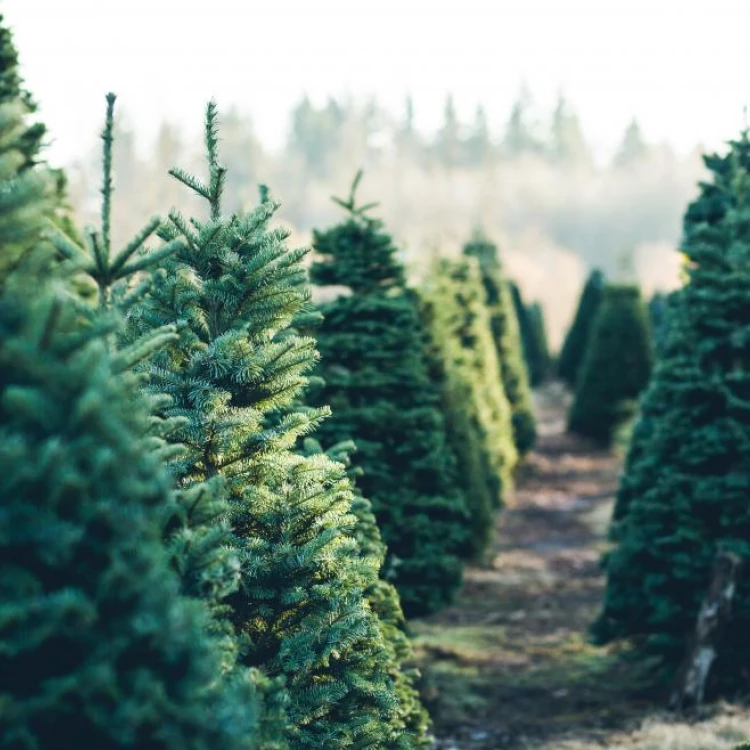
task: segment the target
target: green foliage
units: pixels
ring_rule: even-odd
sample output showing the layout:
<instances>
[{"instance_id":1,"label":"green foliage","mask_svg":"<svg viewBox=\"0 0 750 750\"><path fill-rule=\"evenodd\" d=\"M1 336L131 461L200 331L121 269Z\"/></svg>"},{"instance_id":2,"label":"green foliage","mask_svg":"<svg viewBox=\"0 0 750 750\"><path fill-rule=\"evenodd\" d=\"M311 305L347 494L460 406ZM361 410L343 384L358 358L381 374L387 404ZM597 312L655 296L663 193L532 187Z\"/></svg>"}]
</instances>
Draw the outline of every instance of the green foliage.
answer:
<instances>
[{"instance_id":1,"label":"green foliage","mask_svg":"<svg viewBox=\"0 0 750 750\"><path fill-rule=\"evenodd\" d=\"M493 538L495 512L502 504L504 492L511 486L513 469L518 458L513 438L511 407L505 393L479 266L474 258L466 258L458 262L444 260L436 265L422 292L422 318L429 337L434 381L439 383L450 443L459 461L459 472L471 514L471 554L477 558L483 558Z\"/></svg>"},{"instance_id":2,"label":"green foliage","mask_svg":"<svg viewBox=\"0 0 750 750\"><path fill-rule=\"evenodd\" d=\"M522 456L531 451L536 439L536 425L532 407L529 377L524 360L519 321L515 310L511 286L504 274L495 245L480 234L476 234L463 248L464 256L478 258L483 277L495 343L501 367L504 388L512 409L513 432L517 451Z\"/></svg>"},{"instance_id":3,"label":"green foliage","mask_svg":"<svg viewBox=\"0 0 750 750\"><path fill-rule=\"evenodd\" d=\"M10 29L5 25L4 18L0 14L0 106L11 102L22 108L25 114L33 112L36 108L30 94L22 86L22 81L18 69L18 55L15 47ZM36 124L29 126L24 123L17 133L17 147L23 158L21 168L26 169L38 162L41 149L46 130L42 124Z\"/></svg>"},{"instance_id":4,"label":"green foliage","mask_svg":"<svg viewBox=\"0 0 750 750\"><path fill-rule=\"evenodd\" d=\"M573 432L593 439L605 445L610 445L619 426L632 417L635 412L639 395L648 383L652 365L653 353L647 309L641 297L639 288L631 285L607 285L604 290L603 299L592 329L569 418L569 429Z\"/></svg>"},{"instance_id":5,"label":"green foliage","mask_svg":"<svg viewBox=\"0 0 750 750\"><path fill-rule=\"evenodd\" d=\"M566 337L560 353L558 364L558 376L572 387L576 387L580 371L586 352L592 325L602 300L604 284L604 276L601 271L595 270L590 275L584 287L573 323Z\"/></svg>"},{"instance_id":6,"label":"green foliage","mask_svg":"<svg viewBox=\"0 0 750 750\"><path fill-rule=\"evenodd\" d=\"M527 306L524 301L519 288L515 282L510 282L510 286L514 305L519 324L522 344L522 348L530 385L536 387L545 381L549 373L550 363L543 312L541 306L537 303Z\"/></svg>"},{"instance_id":7,"label":"green foliage","mask_svg":"<svg viewBox=\"0 0 750 750\"><path fill-rule=\"evenodd\" d=\"M323 382L315 392L315 403L330 403L335 416L320 427L321 439L331 444L354 438L358 451L354 460L363 473L357 482L364 495L370 499L389 552L386 570L398 589L407 614L432 612L451 602L461 583L462 567L459 556L467 553L468 510L457 484L455 459L447 445L445 423L439 408L439 393L429 378L426 348L415 296L406 289L403 268L396 260L394 243L378 221L365 216L365 209L357 209L350 195L347 219L335 227L313 233L317 257L311 272L315 284L345 286L352 291L320 306L324 319L317 332L323 362L318 372Z\"/></svg>"},{"instance_id":8,"label":"green foliage","mask_svg":"<svg viewBox=\"0 0 750 750\"><path fill-rule=\"evenodd\" d=\"M175 168L171 174L208 203L208 220L188 219L173 211L164 238L181 237L184 246L164 261L165 274L134 316L137 330L177 324L180 340L158 355L150 372L150 387L173 398L162 416L184 420L175 435L186 451L173 467L184 490L220 478L228 493L233 537L240 561L240 590L228 598L235 627L247 642L243 661L272 677L284 676L289 694L289 743L292 748L408 748L421 741L401 725L403 711L391 673L395 669L379 621L368 605L364 594L377 578L377 565L361 552L353 535L357 522L351 511L353 495L345 467L322 454L305 456L293 451L299 440L314 430L329 411L296 408L317 355L313 339L298 336L290 326L306 310L307 295L302 261L307 251L288 248L288 231L268 227L278 206L262 189L263 203L245 215L223 215L221 202L226 170L218 163L216 113L213 103L208 106L205 131L209 173L208 182Z\"/></svg>"},{"instance_id":9,"label":"green foliage","mask_svg":"<svg viewBox=\"0 0 750 750\"><path fill-rule=\"evenodd\" d=\"M667 313L668 295L661 293L655 293L648 302L649 315L653 336L654 346L657 359L662 351L666 335L666 319Z\"/></svg>"},{"instance_id":10,"label":"green foliage","mask_svg":"<svg viewBox=\"0 0 750 750\"><path fill-rule=\"evenodd\" d=\"M621 638L632 639L641 655L656 657L666 677L673 675L684 657L686 644L710 581L712 564L721 547L750 558L750 410L748 406L750 347L750 208L747 199L750 182L750 143L746 134L731 143L728 156L705 159L713 178L686 212L682 250L687 259L688 283L670 299L666 342L644 401L639 434L635 436L619 501L618 519L611 532L616 545L605 561L608 578L604 607L593 631L600 642ZM746 635L750 626L750 578L741 575L733 603L733 614L718 645L718 657L711 674L713 692L747 686L748 641Z\"/></svg>"},{"instance_id":11,"label":"green foliage","mask_svg":"<svg viewBox=\"0 0 750 750\"><path fill-rule=\"evenodd\" d=\"M84 748L259 748L260 707L257 692L263 681L247 671L222 675L222 646L211 634L208 613L203 603L183 597L162 541L162 525L171 505L170 479L161 467L158 446L147 437L149 419L136 379L106 353L103 339L83 329L69 302L51 301L46 296L32 307L25 298L5 296L0 306L0 553L0 746L39 750L65 747L72 736Z\"/></svg>"}]
</instances>

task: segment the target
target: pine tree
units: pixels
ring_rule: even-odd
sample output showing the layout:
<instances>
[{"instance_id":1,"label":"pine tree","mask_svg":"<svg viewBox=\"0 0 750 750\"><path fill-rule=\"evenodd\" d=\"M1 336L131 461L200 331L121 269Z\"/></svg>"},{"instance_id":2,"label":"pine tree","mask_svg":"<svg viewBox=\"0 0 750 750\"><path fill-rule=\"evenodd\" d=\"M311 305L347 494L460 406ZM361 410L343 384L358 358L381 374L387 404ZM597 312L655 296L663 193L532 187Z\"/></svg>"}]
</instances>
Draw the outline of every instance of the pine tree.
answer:
<instances>
[{"instance_id":1,"label":"pine tree","mask_svg":"<svg viewBox=\"0 0 750 750\"><path fill-rule=\"evenodd\" d=\"M552 364L548 340L544 311L540 302L532 302L527 309L527 313L530 320L531 336L531 360L535 362L534 369L537 377L536 385L541 385L548 378L552 368Z\"/></svg>"},{"instance_id":2,"label":"pine tree","mask_svg":"<svg viewBox=\"0 0 750 750\"><path fill-rule=\"evenodd\" d=\"M514 439L518 453L522 456L531 451L536 439L536 427L532 404L529 377L524 360L519 321L515 309L511 286L505 276L498 256L497 247L480 233L476 234L463 248L464 256L478 258L491 316L491 322L498 356L501 366L504 389L511 405Z\"/></svg>"},{"instance_id":3,"label":"pine tree","mask_svg":"<svg viewBox=\"0 0 750 750\"><path fill-rule=\"evenodd\" d=\"M549 357L542 309L538 304L526 306L517 283L511 281L510 285L514 306L518 320L522 344L522 348L530 385L535 387L541 384L547 377L549 366Z\"/></svg>"},{"instance_id":4,"label":"pine tree","mask_svg":"<svg viewBox=\"0 0 750 750\"><path fill-rule=\"evenodd\" d=\"M493 536L495 514L512 484L512 471L517 461L517 454L513 438L511 407L503 388L500 364L497 357L481 273L477 261L471 257L457 262L444 260L435 266L422 291L422 318L429 335L434 380L439 383L450 443L459 462L459 472L471 514L471 551L473 558L482 559L489 549Z\"/></svg>"},{"instance_id":5,"label":"pine tree","mask_svg":"<svg viewBox=\"0 0 750 750\"><path fill-rule=\"evenodd\" d=\"M30 94L23 87L23 83L18 70L18 54L14 44L11 31L5 24L3 17L0 13L0 105L12 103L26 114L30 114L36 110L36 106ZM46 128L40 123L29 125L24 124L19 129L16 135L18 149L23 157L21 168L26 169L38 162L41 149L46 132Z\"/></svg>"},{"instance_id":6,"label":"pine tree","mask_svg":"<svg viewBox=\"0 0 750 750\"><path fill-rule=\"evenodd\" d=\"M750 141L747 132L730 144L729 154L705 159L713 180L701 186L701 194L685 215L681 252L686 256L687 285L671 297L665 345L644 401L642 422L647 423L632 448L623 487L627 495L611 533L616 545L606 559L607 585L603 610L593 630L600 643L622 638L632 640L641 656L657 657L663 678L673 677L684 656L702 599L709 586L713 562L719 549L728 549L746 560L750 555L750 508L746 502L750 485L750 414L747 400L750 329L750 225ZM722 635L711 674L713 692L747 686L748 641L746 636L750 622L750 580L740 577L734 599L732 617Z\"/></svg>"},{"instance_id":7,"label":"pine tree","mask_svg":"<svg viewBox=\"0 0 750 750\"><path fill-rule=\"evenodd\" d=\"M585 359L582 365L568 424L570 431L593 439L608 446L614 438L616 430L635 414L638 397L648 383L652 366L653 352L647 308L641 297L639 287L630 285L607 285L604 290L601 306L593 323Z\"/></svg>"},{"instance_id":8,"label":"pine tree","mask_svg":"<svg viewBox=\"0 0 750 750\"><path fill-rule=\"evenodd\" d=\"M258 748L259 704L250 672L222 678L222 650L210 633L208 613L201 602L182 598L161 537L164 514L170 503L170 482L144 435L149 421L134 380L106 355L103 342L77 331L75 317L60 300L28 306L17 297L0 301L0 497L4 510L0 525L0 746L42 749L64 748L73 736L83 748Z\"/></svg>"},{"instance_id":9,"label":"pine tree","mask_svg":"<svg viewBox=\"0 0 750 750\"><path fill-rule=\"evenodd\" d=\"M123 363L105 354L105 328L83 330L76 305L49 291L44 277L18 275L0 298L0 531L0 746L48 750L65 748L73 736L82 747L113 748L260 748L258 681L249 671L221 679L223 651L212 635L204 604L182 597L161 538L163 520L171 504L169 479L160 466L154 442L145 438L149 419L135 378L122 371ZM9 208L0 224L0 259L16 252L18 239L40 241L45 213L43 181L36 168L12 173L24 161L2 137L7 119L0 116L0 142L6 147L0 160L0 194ZM8 118L15 111L12 104L3 104L0 113Z\"/></svg>"},{"instance_id":10,"label":"pine tree","mask_svg":"<svg viewBox=\"0 0 750 750\"><path fill-rule=\"evenodd\" d=\"M573 322L569 330L560 353L558 364L558 376L574 389L577 383L581 366L584 359L589 339L592 324L597 314L602 298L605 280L602 271L595 270L590 275L585 284Z\"/></svg>"},{"instance_id":11,"label":"pine tree","mask_svg":"<svg viewBox=\"0 0 750 750\"><path fill-rule=\"evenodd\" d=\"M181 340L160 355L151 371L151 387L174 399L163 415L184 417L186 425L175 434L187 451L175 468L184 488L220 476L229 493L234 541L240 556L241 589L228 599L235 628L249 641L243 661L271 677L284 676L289 694L289 743L293 749L334 747L410 748L422 740L400 725L403 713L391 673L394 667L379 623L364 599L366 590L377 578L377 566L361 552L353 535L357 521L351 513L353 495L345 467L324 455L304 456L294 451L297 442L317 427L329 411L295 408L317 356L314 340L296 335L291 325L308 305L302 264L306 251L289 249L286 230L268 228L278 205L262 190L262 204L246 215L223 215L221 201L226 171L217 158L216 110L212 102L208 107L205 132L209 171L208 183L177 168L170 173L205 200L210 211L208 220L186 219L174 211L163 237L181 237L186 246L164 263L166 271L137 315L137 329L178 324Z\"/></svg>"},{"instance_id":12,"label":"pine tree","mask_svg":"<svg viewBox=\"0 0 750 750\"><path fill-rule=\"evenodd\" d=\"M455 460L446 442L445 422L439 408L439 394L429 379L424 335L418 316L418 301L405 285L404 270L395 258L396 248L380 222L366 215L370 206L357 207L354 197L359 174L348 201L341 202L349 214L344 222L325 231L314 231L316 258L311 270L313 281L321 286L345 286L352 291L320 306L324 319L317 332L323 362L317 373L324 382L315 393L315 403L330 403L335 416L320 428L321 439L328 445L353 438L358 448L354 461L363 470L358 485L371 502L389 552L387 568L399 591L407 615L432 612L451 602L461 584L462 566L458 556L466 554L468 514L464 498L457 485Z\"/></svg>"}]
</instances>

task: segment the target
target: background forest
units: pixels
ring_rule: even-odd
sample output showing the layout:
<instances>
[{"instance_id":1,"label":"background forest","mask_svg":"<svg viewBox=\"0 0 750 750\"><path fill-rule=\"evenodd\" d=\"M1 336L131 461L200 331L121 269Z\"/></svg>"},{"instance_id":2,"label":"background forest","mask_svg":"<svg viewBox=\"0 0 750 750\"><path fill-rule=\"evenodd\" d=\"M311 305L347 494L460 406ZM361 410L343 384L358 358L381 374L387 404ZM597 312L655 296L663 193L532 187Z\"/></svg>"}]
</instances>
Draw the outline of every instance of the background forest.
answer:
<instances>
[{"instance_id":1,"label":"background forest","mask_svg":"<svg viewBox=\"0 0 750 750\"><path fill-rule=\"evenodd\" d=\"M493 129L481 104L471 122L460 120L452 97L445 102L442 126L431 134L415 127L417 98L406 98L402 112L390 112L372 98L332 98L318 102L305 97L295 105L289 117L286 142L281 150L268 149L254 131L252 114L234 107L222 116L222 151L234 168L227 178L233 209L255 204L257 183L270 184L283 201L283 221L306 243L312 228L335 221L338 209L329 198L344 191L357 167L364 168L363 199L380 201L379 212L393 233L412 277L419 280L433 255L455 255L470 232L479 225L500 244L510 275L518 281L527 298L543 300L552 346L558 348L589 268L600 267L610 276L639 281L647 294L676 286L678 261L674 248L679 238L681 215L703 173L699 147L683 155L667 144L648 143L636 119L624 125L620 146L609 158L596 158L574 104L561 95L552 112L541 112L528 88L523 87L502 128ZM127 116L127 103L116 127L115 158L118 168L118 215L114 217L113 236L125 238L138 228L139 218L154 205L188 206L184 195L166 173L174 162L195 166L201 159L200 141L175 122L163 122L155 139L145 138ZM71 202L83 221L91 221L98 212L96 181L99 148L92 138L91 155L68 166Z\"/></svg>"}]
</instances>

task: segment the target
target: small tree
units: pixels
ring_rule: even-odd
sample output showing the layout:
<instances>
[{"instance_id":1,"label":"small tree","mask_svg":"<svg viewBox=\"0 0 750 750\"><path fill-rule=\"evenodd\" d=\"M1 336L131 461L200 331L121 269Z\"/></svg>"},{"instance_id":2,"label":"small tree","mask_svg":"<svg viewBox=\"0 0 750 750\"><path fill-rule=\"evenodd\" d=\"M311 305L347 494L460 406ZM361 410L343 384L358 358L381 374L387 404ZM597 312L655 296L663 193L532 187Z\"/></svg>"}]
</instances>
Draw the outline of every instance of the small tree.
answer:
<instances>
[{"instance_id":1,"label":"small tree","mask_svg":"<svg viewBox=\"0 0 750 750\"><path fill-rule=\"evenodd\" d=\"M392 674L394 665L378 619L367 604L366 591L377 578L377 564L359 550L354 534L357 519L351 514L353 495L345 467L324 455L304 456L294 450L300 438L312 432L328 414L328 409L300 409L297 405L317 355L314 340L298 336L290 325L308 306L302 261L307 251L289 249L286 230L268 228L277 206L262 189L262 205L245 215L231 216L221 213L225 170L218 162L216 112L213 102L208 108L205 129L209 182L176 169L171 173L207 202L209 219L188 221L174 211L163 236L183 238L184 247L164 263L166 271L135 317L139 330L175 323L181 339L158 356L151 371L151 388L169 395L174 402L163 415L185 419L175 436L186 446L185 456L174 466L184 489L220 476L229 493L232 529L240 560L240 590L228 599L235 628L249 641L243 661L270 676L284 676L289 694L289 742L292 748L349 747L397 748L423 741L402 724L403 713Z\"/></svg>"},{"instance_id":2,"label":"small tree","mask_svg":"<svg viewBox=\"0 0 750 750\"><path fill-rule=\"evenodd\" d=\"M522 348L530 385L535 387L541 384L547 377L549 368L549 357L542 309L538 303L527 306L524 301L519 286L514 282L510 282L514 306L518 320L522 343Z\"/></svg>"},{"instance_id":3,"label":"small tree","mask_svg":"<svg viewBox=\"0 0 750 750\"><path fill-rule=\"evenodd\" d=\"M579 371L584 360L592 325L602 300L604 284L604 276L601 271L595 270L590 275L584 287L574 319L566 337L560 353L558 364L558 376L571 387L575 388L579 375Z\"/></svg>"},{"instance_id":4,"label":"small tree","mask_svg":"<svg viewBox=\"0 0 750 750\"><path fill-rule=\"evenodd\" d=\"M315 403L330 403L335 416L320 427L321 438L329 444L353 438L358 448L354 461L363 472L357 483L365 496L370 499L389 552L387 568L398 589L407 614L432 612L451 602L461 584L462 566L459 557L467 553L468 513L464 498L457 485L455 460L447 444L445 422L439 407L439 393L429 378L424 337L415 296L406 288L403 268L395 258L396 248L380 222L366 215L370 206L357 207L354 195L359 179L358 175L349 200L341 202L349 214L344 222L327 230L314 232L315 261L311 271L313 281L322 286L345 286L352 292L319 306L324 318L317 332L322 360L317 372L323 382L315 392Z\"/></svg>"},{"instance_id":5,"label":"small tree","mask_svg":"<svg viewBox=\"0 0 750 750\"><path fill-rule=\"evenodd\" d=\"M571 431L609 445L614 437L617 428L634 415L640 393L647 385L651 370L653 354L648 313L637 287L628 285L610 285L605 288L602 304L592 329L587 353L581 371L568 425Z\"/></svg>"},{"instance_id":6,"label":"small tree","mask_svg":"<svg viewBox=\"0 0 750 750\"><path fill-rule=\"evenodd\" d=\"M701 185L701 194L686 212L681 250L687 259L687 284L670 299L666 341L644 401L642 427L632 448L612 535L616 545L606 559L607 585L603 610L593 630L600 643L620 638L631 639L642 656L656 657L665 678L673 678L682 663L702 601L710 585L712 566L720 550L750 559L750 508L746 499L750 482L750 423L746 394L749 388L750 270L750 141L744 132L725 156L705 159L713 180ZM721 636L710 685L713 693L748 685L746 666L750 655L746 634L750 625L750 578L740 575L734 598L732 617Z\"/></svg>"},{"instance_id":7,"label":"small tree","mask_svg":"<svg viewBox=\"0 0 750 750\"><path fill-rule=\"evenodd\" d=\"M536 428L532 405L529 377L524 360L519 322L514 306L511 285L505 277L498 255L497 246L478 233L463 247L464 255L477 258L481 269L487 297L495 343L502 371L503 385L512 409L514 438L518 453L522 456L530 451L536 439Z\"/></svg>"},{"instance_id":8,"label":"small tree","mask_svg":"<svg viewBox=\"0 0 750 750\"><path fill-rule=\"evenodd\" d=\"M444 260L436 264L422 291L422 319L429 336L433 375L440 388L450 443L459 461L459 473L471 513L471 555L481 559L487 552L494 535L494 517L512 483L512 471L517 461L517 454L513 438L511 407L505 394L479 267L475 259L467 258L457 262Z\"/></svg>"}]
</instances>

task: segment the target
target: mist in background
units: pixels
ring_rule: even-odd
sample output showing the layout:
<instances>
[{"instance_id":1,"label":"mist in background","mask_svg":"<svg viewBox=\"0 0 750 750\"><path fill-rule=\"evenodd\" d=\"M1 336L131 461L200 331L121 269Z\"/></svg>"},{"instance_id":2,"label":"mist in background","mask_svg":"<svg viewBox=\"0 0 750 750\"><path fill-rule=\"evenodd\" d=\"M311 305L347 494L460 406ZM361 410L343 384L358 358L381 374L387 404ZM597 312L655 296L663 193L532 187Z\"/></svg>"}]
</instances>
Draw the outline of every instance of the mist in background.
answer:
<instances>
[{"instance_id":1,"label":"mist in background","mask_svg":"<svg viewBox=\"0 0 750 750\"><path fill-rule=\"evenodd\" d=\"M498 242L506 264L528 298L542 301L553 343L559 343L587 271L598 265L614 278L639 278L647 293L676 285L681 216L703 173L698 152L716 149L740 130L750 91L746 31L750 24L750 2L741 0L317 0L65 0L1 0L21 54L22 71L51 135L50 161L69 169L72 203L84 222L97 212L99 130L107 90L118 93L120 118L116 160L116 235L123 238L152 214L185 205L185 192L166 175L170 166L196 164L204 103L215 97L222 116L223 158L229 168L230 191L236 206L255 203L260 181L283 203L279 216L305 244L311 228L339 220L339 210L328 198L345 193L358 167L365 170L361 197L380 202L378 211L397 240L415 281L435 254L454 254L477 226Z\"/></svg>"},{"instance_id":2,"label":"mist in background","mask_svg":"<svg viewBox=\"0 0 750 750\"><path fill-rule=\"evenodd\" d=\"M498 242L510 275L518 281L526 298L543 302L553 346L560 343L586 275L595 266L617 280L639 280L647 293L673 288L678 280L678 244L682 212L694 193L703 168L698 149L679 156L668 146L647 143L636 120L625 124L619 146L610 160L597 161L588 145L584 126L571 103L561 96L552 112L539 113L529 91L523 88L500 133L492 132L481 104L468 122L459 118L451 97L446 98L441 126L431 133L416 129L416 101L407 97L400 112L390 112L373 99L335 99L316 105L304 97L291 111L284 147L269 150L260 139L249 116L231 108L221 114L221 155L228 168L228 209L238 209L258 202L258 184L267 184L282 203L281 221L292 229L299 244L308 244L311 229L325 227L339 220L342 211L329 198L346 193L357 168L365 169L361 199L380 202L376 211L396 237L413 280L417 281L436 255L456 255L474 230L480 229ZM115 150L116 181L114 235L123 239L132 235L152 212L175 206L187 212L195 210L185 190L166 174L175 164L200 172L199 140L171 122L163 122L155 138L143 143L125 110L121 111ZM95 222L98 205L99 143L92 142L89 155L68 165L72 206L84 222Z\"/></svg>"}]
</instances>

